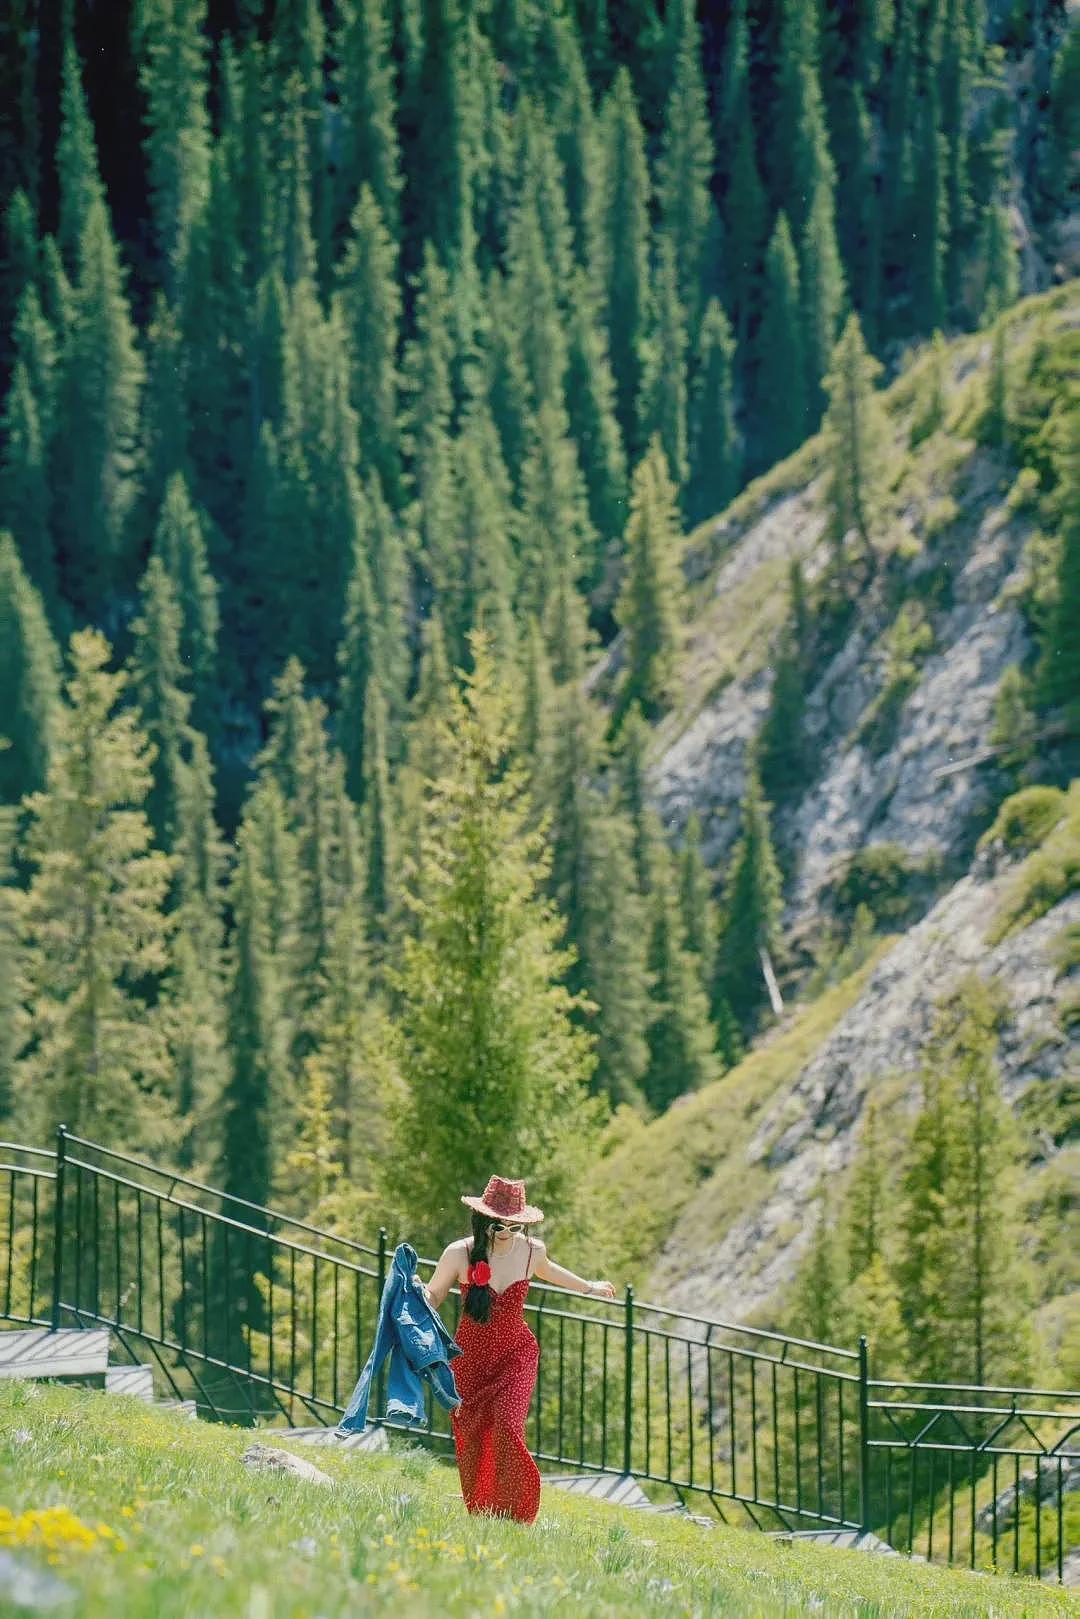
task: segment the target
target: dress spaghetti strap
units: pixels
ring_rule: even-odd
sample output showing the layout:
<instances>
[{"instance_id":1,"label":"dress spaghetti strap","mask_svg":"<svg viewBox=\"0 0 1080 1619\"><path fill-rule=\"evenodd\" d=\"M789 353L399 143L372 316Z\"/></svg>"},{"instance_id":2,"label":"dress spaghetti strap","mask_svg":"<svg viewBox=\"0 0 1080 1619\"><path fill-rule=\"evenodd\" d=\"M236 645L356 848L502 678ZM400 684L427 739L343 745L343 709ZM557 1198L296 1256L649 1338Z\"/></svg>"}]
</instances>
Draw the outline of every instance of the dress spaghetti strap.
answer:
<instances>
[{"instance_id":1,"label":"dress spaghetti strap","mask_svg":"<svg viewBox=\"0 0 1080 1619\"><path fill-rule=\"evenodd\" d=\"M529 1252L527 1260L526 1279L531 1279L533 1254L535 1250L535 1246L531 1238L527 1236L527 1240L529 1247Z\"/></svg>"}]
</instances>

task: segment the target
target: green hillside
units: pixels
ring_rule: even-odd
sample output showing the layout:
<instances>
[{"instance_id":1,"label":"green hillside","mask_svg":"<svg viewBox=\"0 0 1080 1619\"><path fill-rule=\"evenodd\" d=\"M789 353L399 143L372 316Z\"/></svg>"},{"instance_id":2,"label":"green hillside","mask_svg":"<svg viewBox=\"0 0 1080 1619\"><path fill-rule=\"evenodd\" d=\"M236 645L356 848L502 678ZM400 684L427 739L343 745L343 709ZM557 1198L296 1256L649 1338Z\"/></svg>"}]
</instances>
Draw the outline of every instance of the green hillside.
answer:
<instances>
[{"instance_id":1,"label":"green hillside","mask_svg":"<svg viewBox=\"0 0 1080 1619\"><path fill-rule=\"evenodd\" d=\"M453 1472L425 1453L407 1450L380 1457L349 1456L322 1449L302 1452L333 1478L333 1489L278 1475L252 1474L239 1464L252 1434L190 1421L96 1393L11 1383L0 1387L0 1550L60 1580L82 1619L309 1619L367 1612L472 1619L476 1614L635 1616L743 1616L747 1619L795 1619L824 1611L838 1619L1030 1619L1073 1611L1070 1596L1025 1582L922 1567L905 1560L771 1542L759 1535L578 1502L547 1489L535 1529L466 1518ZM21 1614L0 1585L0 1614Z\"/></svg>"}]
</instances>

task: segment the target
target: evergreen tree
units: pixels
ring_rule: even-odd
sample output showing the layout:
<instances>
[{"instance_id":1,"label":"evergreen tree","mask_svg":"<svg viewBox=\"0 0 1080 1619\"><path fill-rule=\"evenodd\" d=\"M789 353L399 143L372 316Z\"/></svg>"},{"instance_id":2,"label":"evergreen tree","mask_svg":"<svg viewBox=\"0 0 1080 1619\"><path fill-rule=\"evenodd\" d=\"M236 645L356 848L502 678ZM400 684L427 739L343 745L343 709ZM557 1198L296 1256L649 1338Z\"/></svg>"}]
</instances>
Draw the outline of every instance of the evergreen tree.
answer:
<instances>
[{"instance_id":1,"label":"evergreen tree","mask_svg":"<svg viewBox=\"0 0 1080 1619\"><path fill-rule=\"evenodd\" d=\"M0 532L0 714L0 735L7 745L0 749L0 803L15 804L25 793L44 788L57 733L60 701L60 659L39 594L27 576L10 532Z\"/></svg>"},{"instance_id":2,"label":"evergreen tree","mask_svg":"<svg viewBox=\"0 0 1080 1619\"><path fill-rule=\"evenodd\" d=\"M604 175L594 271L600 294L616 388L616 409L621 430L631 456L645 448L637 413L641 393L644 353L650 327L649 265L648 261L650 186L642 131L629 73L621 68L603 111Z\"/></svg>"},{"instance_id":3,"label":"evergreen tree","mask_svg":"<svg viewBox=\"0 0 1080 1619\"><path fill-rule=\"evenodd\" d=\"M357 415L362 462L377 473L392 506L399 506L402 495L398 415L397 351L401 311L401 297L396 278L396 250L372 188L364 184L350 219L350 239L336 273L348 336L352 403Z\"/></svg>"},{"instance_id":4,"label":"evergreen tree","mask_svg":"<svg viewBox=\"0 0 1080 1619\"><path fill-rule=\"evenodd\" d=\"M0 806L0 1124L5 1126L14 1109L18 1055L26 1039L26 1024L18 932L18 915L19 893L14 884L14 857L16 842L16 811L11 806ZM4 751L0 746L0 760Z\"/></svg>"},{"instance_id":5,"label":"evergreen tree","mask_svg":"<svg viewBox=\"0 0 1080 1619\"><path fill-rule=\"evenodd\" d=\"M73 40L68 30L64 42L61 99L61 124L56 153L56 166L59 185L59 220L57 240L68 275L78 272L83 257L83 243L94 212L98 209L105 213L105 195L99 172L96 144L82 85L81 68Z\"/></svg>"},{"instance_id":6,"label":"evergreen tree","mask_svg":"<svg viewBox=\"0 0 1080 1619\"><path fill-rule=\"evenodd\" d=\"M913 314L917 330L930 331L944 326L947 312L945 276L948 247L948 215L945 182L946 153L942 133L936 61L938 26L931 21L925 56L924 81L918 107L911 173L909 177L911 232L914 238L914 257L910 267L913 289Z\"/></svg>"},{"instance_id":7,"label":"evergreen tree","mask_svg":"<svg viewBox=\"0 0 1080 1619\"><path fill-rule=\"evenodd\" d=\"M583 273L573 281L568 320L568 349L565 391L570 427L586 488L591 524L602 543L610 543L625 529L628 501L628 475L625 451L615 412L615 387L605 336L597 318Z\"/></svg>"},{"instance_id":8,"label":"evergreen tree","mask_svg":"<svg viewBox=\"0 0 1080 1619\"><path fill-rule=\"evenodd\" d=\"M695 809L688 819L679 858L678 894L686 947L696 957L703 987L711 989L716 942L717 923L709 873L702 856L700 817Z\"/></svg>"},{"instance_id":9,"label":"evergreen tree","mask_svg":"<svg viewBox=\"0 0 1080 1619\"><path fill-rule=\"evenodd\" d=\"M55 596L55 563L50 525L51 495L47 444L29 375L23 361L17 361L0 421L0 508L24 560L28 575L45 600L51 602Z\"/></svg>"},{"instance_id":10,"label":"evergreen tree","mask_svg":"<svg viewBox=\"0 0 1080 1619\"><path fill-rule=\"evenodd\" d=\"M675 249L670 236L660 240L656 298L656 328L647 347L638 418L645 436L658 438L677 489L684 487L688 473L687 436L687 328L685 312L678 295Z\"/></svg>"},{"instance_id":11,"label":"evergreen tree","mask_svg":"<svg viewBox=\"0 0 1080 1619\"><path fill-rule=\"evenodd\" d=\"M548 779L555 739L554 695L555 685L539 617L534 613L529 618L523 641L520 709L516 719L516 731L521 761L527 773L530 789L535 799L540 789L540 784Z\"/></svg>"},{"instance_id":12,"label":"evergreen tree","mask_svg":"<svg viewBox=\"0 0 1080 1619\"><path fill-rule=\"evenodd\" d=\"M650 919L648 965L652 978L652 1015L647 1032L649 1059L643 1082L646 1098L657 1112L663 1111L678 1096L716 1080L722 1068L715 1050L715 1037L709 1021L708 1002L697 959L687 948L670 852L665 848L656 868L649 904Z\"/></svg>"},{"instance_id":13,"label":"evergreen tree","mask_svg":"<svg viewBox=\"0 0 1080 1619\"><path fill-rule=\"evenodd\" d=\"M619 731L615 758L621 806L629 818L632 830L632 853L637 886L644 896L651 892L655 864L662 835L659 819L650 802L647 757L652 732L638 702L630 706Z\"/></svg>"},{"instance_id":14,"label":"evergreen tree","mask_svg":"<svg viewBox=\"0 0 1080 1619\"><path fill-rule=\"evenodd\" d=\"M1051 706L1063 708L1072 728L1076 729L1080 711L1080 640L1076 632L1080 617L1080 411L1075 408L1061 413L1060 438L1054 458L1058 475L1056 501L1060 530L1060 549L1056 572L1056 588L1044 642L1039 681L1041 697Z\"/></svg>"},{"instance_id":15,"label":"evergreen tree","mask_svg":"<svg viewBox=\"0 0 1080 1619\"><path fill-rule=\"evenodd\" d=\"M349 0L339 8L341 17L336 44L342 149L336 176L338 192L335 223L340 226L366 188L392 238L397 237L401 176L389 21L384 0Z\"/></svg>"},{"instance_id":16,"label":"evergreen tree","mask_svg":"<svg viewBox=\"0 0 1080 1619\"><path fill-rule=\"evenodd\" d=\"M996 202L987 209L983 237L982 257L984 269L983 278L983 318L993 318L1011 305L1017 298L1020 280L1017 249L1013 239L1007 210L1002 203Z\"/></svg>"},{"instance_id":17,"label":"evergreen tree","mask_svg":"<svg viewBox=\"0 0 1080 1619\"><path fill-rule=\"evenodd\" d=\"M688 516L693 524L721 512L735 496L740 483L740 446L735 417L734 394L735 347L730 324L717 299L710 299L701 324L690 394L688 427L689 461Z\"/></svg>"},{"instance_id":18,"label":"evergreen tree","mask_svg":"<svg viewBox=\"0 0 1080 1619\"><path fill-rule=\"evenodd\" d=\"M160 288L156 295L146 339L147 372L141 412L140 455L142 466L140 497L132 522L141 546L144 537L152 535L169 479L178 472L189 478L191 473L182 321Z\"/></svg>"},{"instance_id":19,"label":"evergreen tree","mask_svg":"<svg viewBox=\"0 0 1080 1619\"><path fill-rule=\"evenodd\" d=\"M794 1320L798 1322L799 1332L820 1343L834 1342L845 1336L846 1273L847 1263L833 1203L824 1180L816 1193L817 1211L811 1233L809 1248L802 1262L795 1294Z\"/></svg>"},{"instance_id":20,"label":"evergreen tree","mask_svg":"<svg viewBox=\"0 0 1080 1619\"><path fill-rule=\"evenodd\" d=\"M1021 1261L1015 1193L1017 1150L1010 1116L1000 1094L996 1060L996 1011L993 998L982 980L972 974L941 1004L922 1065L923 1106L914 1128L909 1162L904 1177L904 1227L899 1266L902 1308L918 1375L928 1380L993 1382L1023 1378L1030 1363L1030 1343L1024 1326L1028 1281Z\"/></svg>"},{"instance_id":21,"label":"evergreen tree","mask_svg":"<svg viewBox=\"0 0 1080 1619\"><path fill-rule=\"evenodd\" d=\"M159 556L152 557L140 584L140 612L132 624L134 644L131 666L132 682L143 728L154 748L151 788L145 799L145 811L153 827L158 844L171 852L174 848L179 826L179 795L191 702L181 658L181 615L176 592Z\"/></svg>"},{"instance_id":22,"label":"evergreen tree","mask_svg":"<svg viewBox=\"0 0 1080 1619\"><path fill-rule=\"evenodd\" d=\"M818 7L801 0L782 0L776 99L771 148L776 175L778 204L788 220L796 241L802 238L820 185L831 195L835 182L835 169L829 151L819 76L820 54Z\"/></svg>"},{"instance_id":23,"label":"evergreen tree","mask_svg":"<svg viewBox=\"0 0 1080 1619\"><path fill-rule=\"evenodd\" d=\"M422 54L414 95L405 99L403 121L413 137L405 156L407 182L403 206L404 223L416 244L421 244L452 270L469 265L473 254L474 146L474 85L469 76L473 26L470 11L458 0L423 0Z\"/></svg>"},{"instance_id":24,"label":"evergreen tree","mask_svg":"<svg viewBox=\"0 0 1080 1619\"><path fill-rule=\"evenodd\" d=\"M483 635L473 634L473 669L451 697L446 750L454 756L450 770L431 784L427 799L418 891L409 901L416 914L416 932L404 940L402 965L393 978L400 1005L396 1039L407 1095L396 1117L396 1150L387 1162L398 1201L432 1212L421 1220L420 1241L449 1238L461 1184L482 1185L492 1162L513 1160L537 1198L571 1199L582 1154L589 1149L595 1112L586 1102L586 1088L595 1060L588 1037L570 1019L577 1003L561 981L569 964L556 911L537 891L550 866L542 836L526 830L528 810L520 767L513 763L508 699L497 683Z\"/></svg>"},{"instance_id":25,"label":"evergreen tree","mask_svg":"<svg viewBox=\"0 0 1080 1619\"><path fill-rule=\"evenodd\" d=\"M738 133L725 206L725 264L728 295L735 321L737 345L741 351L749 338L760 303L760 289L768 232L768 203L757 168L752 127L742 126Z\"/></svg>"},{"instance_id":26,"label":"evergreen tree","mask_svg":"<svg viewBox=\"0 0 1080 1619\"><path fill-rule=\"evenodd\" d=\"M204 206L209 192L210 125L206 102L206 0L137 0L133 26L133 42L147 114L148 132L145 142L157 243L164 265L166 286L172 298L182 280L192 224Z\"/></svg>"},{"instance_id":27,"label":"evergreen tree","mask_svg":"<svg viewBox=\"0 0 1080 1619\"><path fill-rule=\"evenodd\" d=\"M662 448L656 439L634 473L630 520L626 534L627 574L614 613L627 638L626 675L621 694L621 707L638 701L646 718L654 718L667 707L673 695L675 670L683 632L685 586L681 565L681 540L673 488Z\"/></svg>"},{"instance_id":28,"label":"evergreen tree","mask_svg":"<svg viewBox=\"0 0 1080 1619\"><path fill-rule=\"evenodd\" d=\"M0 347L0 357L6 374L11 359L11 339L16 312L27 290L35 285L41 273L41 258L35 209L25 190L16 186L10 192L0 187L0 195L7 197L0 232Z\"/></svg>"},{"instance_id":29,"label":"evergreen tree","mask_svg":"<svg viewBox=\"0 0 1080 1619\"><path fill-rule=\"evenodd\" d=\"M184 1134L179 1148L182 1165L209 1175L219 1163L221 1108L230 1072L226 1017L223 910L226 849L215 819L213 772L205 736L191 731L180 769L177 799L175 923L170 952L170 967L164 990L167 1037L175 1071L177 1108Z\"/></svg>"},{"instance_id":30,"label":"evergreen tree","mask_svg":"<svg viewBox=\"0 0 1080 1619\"><path fill-rule=\"evenodd\" d=\"M806 693L805 648L807 636L805 590L801 568L793 561L790 572L790 605L788 621L781 635L774 667L770 709L759 738L758 755L762 786L768 800L775 804L785 803L804 786L807 778L807 748L803 733Z\"/></svg>"},{"instance_id":31,"label":"evergreen tree","mask_svg":"<svg viewBox=\"0 0 1080 1619\"><path fill-rule=\"evenodd\" d=\"M787 218L781 213L775 225L766 256L763 314L757 344L756 410L762 447L762 461L767 465L791 453L804 440L809 424L809 416L799 270Z\"/></svg>"},{"instance_id":32,"label":"evergreen tree","mask_svg":"<svg viewBox=\"0 0 1080 1619\"><path fill-rule=\"evenodd\" d=\"M288 1009L282 998L281 976L291 977L289 958L275 950L275 932L282 937L282 909L290 899L278 853L288 842L284 805L279 786L272 777L255 786L236 837L236 861L230 885L229 902L233 923L228 979L228 1043L232 1066L223 1104L220 1180L225 1191L259 1204L269 1201L275 1170L275 1142L283 1141L289 1098L287 1076Z\"/></svg>"},{"instance_id":33,"label":"evergreen tree","mask_svg":"<svg viewBox=\"0 0 1080 1619\"><path fill-rule=\"evenodd\" d=\"M168 930L164 909L172 868L171 858L155 847L144 807L151 784L152 748L131 709L120 707L127 677L109 671L110 647L97 631L79 631L70 642L71 673L58 719L45 788L28 799L29 821L22 852L32 874L20 911L28 1038L18 1067L19 1125L33 1138L42 1138L62 1122L78 1134L104 1140L120 1139L137 1148L161 1147L172 1134L173 1076L155 991L166 968Z\"/></svg>"},{"instance_id":34,"label":"evergreen tree","mask_svg":"<svg viewBox=\"0 0 1080 1619\"><path fill-rule=\"evenodd\" d=\"M850 315L834 352L826 385L830 400L825 425L829 470L827 501L830 534L834 544L841 547L848 532L854 529L861 551L869 553L880 524L887 472L888 434L887 422L875 386L883 367L866 351L858 316Z\"/></svg>"},{"instance_id":35,"label":"evergreen tree","mask_svg":"<svg viewBox=\"0 0 1080 1619\"><path fill-rule=\"evenodd\" d=\"M638 1102L649 1053L645 1038L650 1012L646 917L636 885L629 822L600 783L607 761L600 713L577 681L561 687L551 717L550 753L534 773L536 801L548 820L547 844L551 852L550 892L566 922L566 944L575 952L565 980L573 995L586 994L594 1009L577 1013L575 1019L591 1030L596 1042L596 1066L591 1083L615 1102Z\"/></svg>"},{"instance_id":36,"label":"evergreen tree","mask_svg":"<svg viewBox=\"0 0 1080 1619\"><path fill-rule=\"evenodd\" d=\"M488 631L496 658L503 667L515 660L517 637L512 608L514 596L513 518L509 477L503 462L497 430L485 405L474 408L455 444L455 514L459 529L460 570L443 597L445 622L451 655L456 663L467 662L469 630L480 625Z\"/></svg>"},{"instance_id":37,"label":"evergreen tree","mask_svg":"<svg viewBox=\"0 0 1080 1619\"><path fill-rule=\"evenodd\" d=\"M133 465L144 370L124 292L122 271L102 200L96 199L89 206L80 243L80 260L71 333L67 344L57 426L55 483L62 584L66 598L83 611L99 611L109 587L124 582L127 569L127 522L137 491Z\"/></svg>"},{"instance_id":38,"label":"evergreen tree","mask_svg":"<svg viewBox=\"0 0 1080 1619\"><path fill-rule=\"evenodd\" d=\"M769 805L765 800L756 764L751 761L740 811L740 835L733 851L727 879L713 993L714 1012L725 999L742 1029L749 1029L766 995L761 954L775 958L780 944L781 879L771 840Z\"/></svg>"},{"instance_id":39,"label":"evergreen tree","mask_svg":"<svg viewBox=\"0 0 1080 1619\"><path fill-rule=\"evenodd\" d=\"M540 407L533 422L530 443L522 475L522 548L520 570L526 603L537 611L565 575L569 580L589 575L594 565L595 535L590 521L586 489L564 409L551 403Z\"/></svg>"},{"instance_id":40,"label":"evergreen tree","mask_svg":"<svg viewBox=\"0 0 1080 1619\"><path fill-rule=\"evenodd\" d=\"M389 934L393 908L396 902L396 843L393 820L394 805L392 801L387 759L386 704L378 682L374 680L368 682L366 694L365 735L368 741L364 757L364 829L363 850L366 866L364 889L370 938L377 944L384 944Z\"/></svg>"},{"instance_id":41,"label":"evergreen tree","mask_svg":"<svg viewBox=\"0 0 1080 1619\"><path fill-rule=\"evenodd\" d=\"M701 41L693 0L682 0L673 9L670 26L677 39L673 80L667 104L657 187L661 231L671 244L675 268L675 289L692 334L696 335L702 311L705 280L705 253L714 219L710 193L713 153L701 59Z\"/></svg>"},{"instance_id":42,"label":"evergreen tree","mask_svg":"<svg viewBox=\"0 0 1080 1619\"><path fill-rule=\"evenodd\" d=\"M193 699L192 722L200 731L213 733L218 707L219 590L210 568L202 521L192 502L183 474L175 473L166 486L153 540L153 555L161 560L175 594L179 615L179 659Z\"/></svg>"},{"instance_id":43,"label":"evergreen tree","mask_svg":"<svg viewBox=\"0 0 1080 1619\"><path fill-rule=\"evenodd\" d=\"M834 202L831 182L823 178L816 185L800 246L800 290L802 303L807 395L811 425L817 425L824 403L824 380L836 341L845 298L844 277L836 239Z\"/></svg>"}]
</instances>

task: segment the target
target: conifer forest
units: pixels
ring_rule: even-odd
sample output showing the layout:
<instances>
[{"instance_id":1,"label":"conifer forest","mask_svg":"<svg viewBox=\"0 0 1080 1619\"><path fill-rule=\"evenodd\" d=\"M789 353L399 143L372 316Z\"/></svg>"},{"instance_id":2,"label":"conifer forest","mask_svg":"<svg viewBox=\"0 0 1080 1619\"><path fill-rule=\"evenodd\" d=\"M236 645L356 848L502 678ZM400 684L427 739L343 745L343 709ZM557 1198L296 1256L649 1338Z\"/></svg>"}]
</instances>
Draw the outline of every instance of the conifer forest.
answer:
<instances>
[{"instance_id":1,"label":"conifer forest","mask_svg":"<svg viewBox=\"0 0 1080 1619\"><path fill-rule=\"evenodd\" d=\"M744 1199L771 1197L790 1161L808 1167L756 1244L790 1260L731 1307L828 1343L869 1333L883 1367L956 1382L1075 1378L1077 1112L1080 637L1080 26L1058 0L5 0L0 24L0 1137L49 1146L58 1125L365 1241L383 1223L427 1253L464 1230L459 1197L498 1173L525 1177L564 1258L690 1304L708 1252L725 1268ZM832 1114L834 1037L887 953L983 883L980 943L931 987L880 1062L847 1042L860 1100ZM887 769L900 802L949 668L973 729L932 762L945 786L917 826L883 800L852 835L829 832L840 780ZM995 623L1015 626L990 674L948 660ZM1036 959L1046 970L1021 1006L1018 982ZM1001 596L978 591L1007 551Z\"/></svg>"}]
</instances>

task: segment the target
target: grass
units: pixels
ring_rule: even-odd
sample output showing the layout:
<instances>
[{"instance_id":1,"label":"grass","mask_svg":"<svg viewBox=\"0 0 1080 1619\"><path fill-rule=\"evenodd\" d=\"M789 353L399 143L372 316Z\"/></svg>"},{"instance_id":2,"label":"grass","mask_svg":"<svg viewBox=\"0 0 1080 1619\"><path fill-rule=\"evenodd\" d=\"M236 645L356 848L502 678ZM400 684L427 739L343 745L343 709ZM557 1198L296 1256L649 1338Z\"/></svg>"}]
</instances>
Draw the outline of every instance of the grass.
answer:
<instances>
[{"instance_id":1,"label":"grass","mask_svg":"<svg viewBox=\"0 0 1080 1619\"><path fill-rule=\"evenodd\" d=\"M798 1008L773 1036L715 1083L691 1095L649 1124L627 1114L618 1145L597 1167L595 1191L601 1205L625 1210L626 1219L608 1223L608 1247L602 1257L612 1273L628 1274L636 1285L676 1226L688 1219L694 1226L694 1244L721 1236L737 1213L751 1208L765 1194L773 1174L762 1163L746 1163L746 1147L758 1126L761 1110L783 1089L789 1087L843 1015L856 1001L874 964L892 939L881 943L868 961L805 1008Z\"/></svg>"},{"instance_id":2,"label":"grass","mask_svg":"<svg viewBox=\"0 0 1080 1619\"><path fill-rule=\"evenodd\" d=\"M1065 1614L1070 1596L1035 1584L800 1544L782 1545L750 1531L716 1529L576 1500L547 1489L534 1527L468 1518L461 1505L455 1471L419 1450L363 1457L308 1451L335 1481L332 1490L285 1476L249 1473L238 1462L252 1432L198 1423L99 1392L13 1382L0 1386L0 1546L68 1583L74 1597L52 1611L94 1619L331 1619L348 1614L566 1616L787 1616L929 1616L982 1619ZM19 1612L0 1595L0 1615Z\"/></svg>"}]
</instances>

